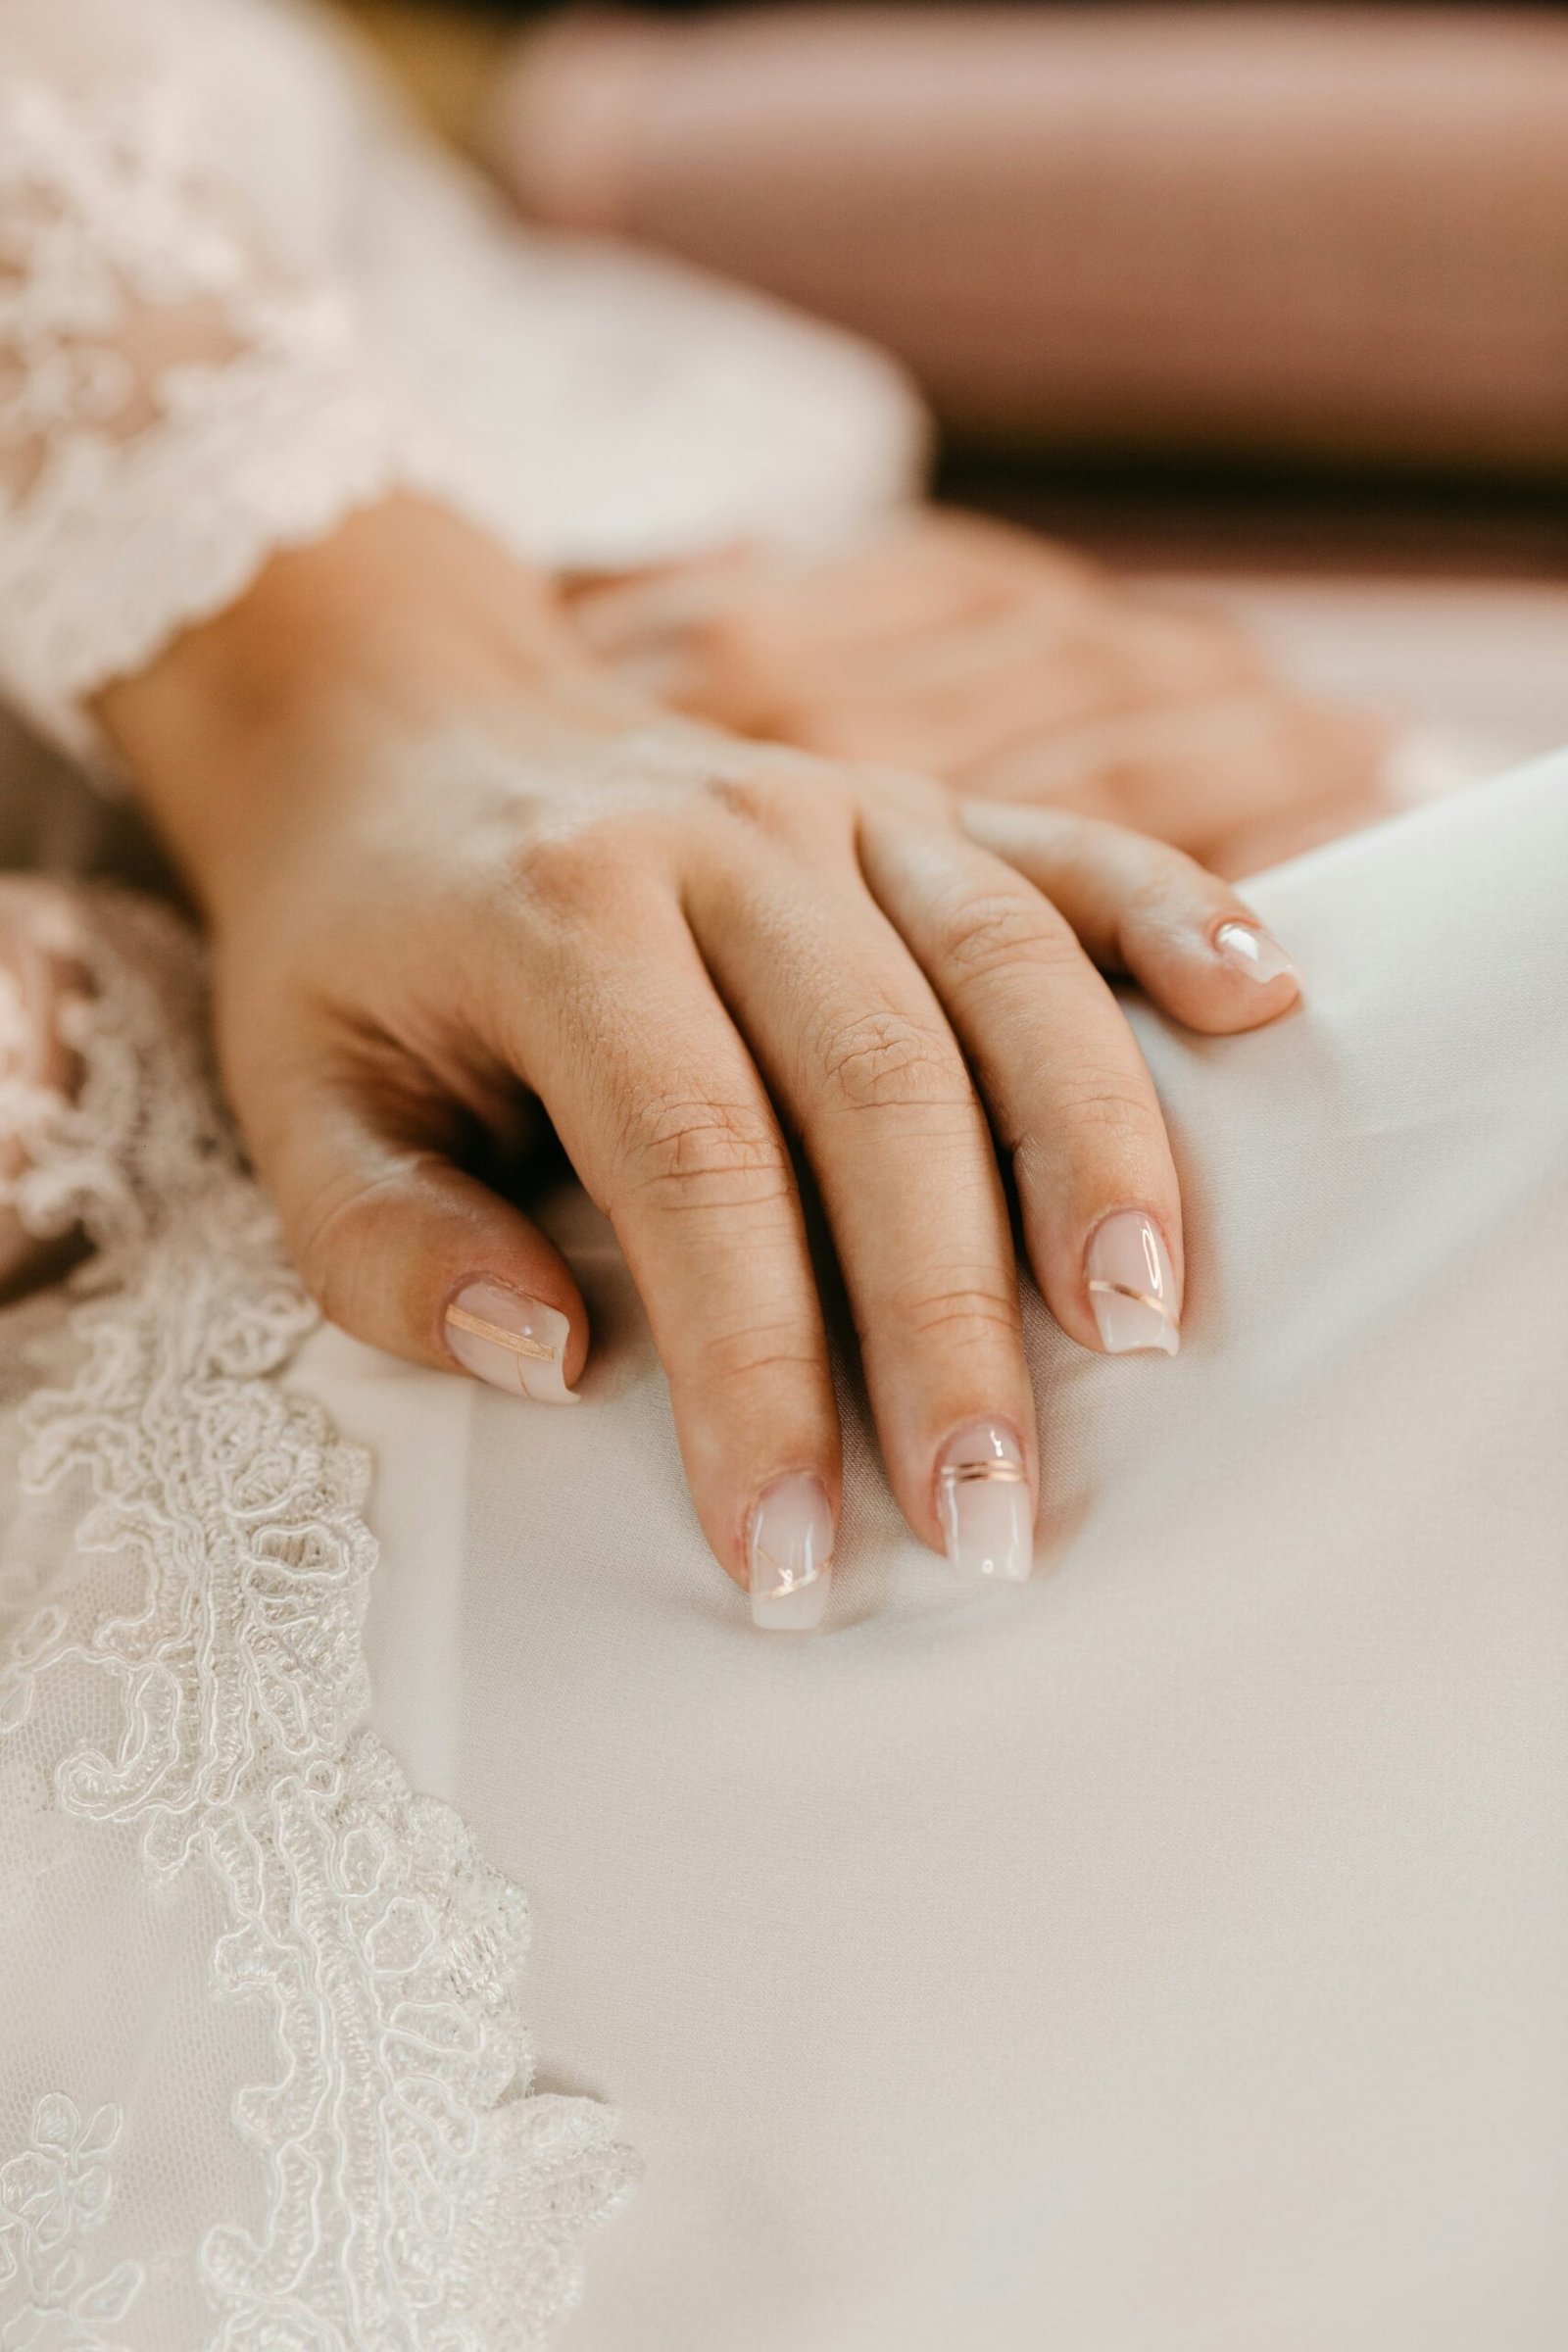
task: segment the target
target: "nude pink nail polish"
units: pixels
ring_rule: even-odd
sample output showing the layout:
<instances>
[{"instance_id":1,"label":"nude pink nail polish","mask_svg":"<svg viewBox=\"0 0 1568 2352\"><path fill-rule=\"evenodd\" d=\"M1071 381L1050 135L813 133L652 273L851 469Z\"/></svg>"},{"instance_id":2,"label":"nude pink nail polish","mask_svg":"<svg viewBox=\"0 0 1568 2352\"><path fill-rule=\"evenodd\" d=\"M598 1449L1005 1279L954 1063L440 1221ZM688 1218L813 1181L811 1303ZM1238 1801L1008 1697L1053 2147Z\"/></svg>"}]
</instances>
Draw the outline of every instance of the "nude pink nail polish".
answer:
<instances>
[{"instance_id":1,"label":"nude pink nail polish","mask_svg":"<svg viewBox=\"0 0 1568 2352\"><path fill-rule=\"evenodd\" d=\"M810 1473L797 1473L778 1480L765 1490L755 1507L749 1532L748 1560L753 1623L765 1630L805 1632L816 1629L826 1609L831 1584L834 1539L832 1514L822 1482Z\"/></svg>"},{"instance_id":2,"label":"nude pink nail polish","mask_svg":"<svg viewBox=\"0 0 1568 2352\"><path fill-rule=\"evenodd\" d=\"M564 1360L570 1330L568 1318L559 1310L490 1280L466 1283L447 1306L444 1326L447 1345L456 1360L471 1374L504 1391L546 1403L572 1404L580 1400L564 1384Z\"/></svg>"},{"instance_id":3,"label":"nude pink nail polish","mask_svg":"<svg viewBox=\"0 0 1568 2352\"><path fill-rule=\"evenodd\" d=\"M1174 1275L1166 1245L1157 1225L1145 1211L1129 1209L1108 1215L1091 1238L1086 1258L1087 1289L1103 1349L1110 1354L1148 1350L1176 1354L1180 1346Z\"/></svg>"},{"instance_id":4,"label":"nude pink nail polish","mask_svg":"<svg viewBox=\"0 0 1568 2352\"><path fill-rule=\"evenodd\" d=\"M1234 967L1260 984L1286 974L1297 976L1297 967L1278 941L1263 926L1232 920L1222 924L1214 935L1215 952Z\"/></svg>"},{"instance_id":5,"label":"nude pink nail polish","mask_svg":"<svg viewBox=\"0 0 1568 2352\"><path fill-rule=\"evenodd\" d=\"M1032 1574L1034 1541L1032 1502L1022 1450L1012 1433L997 1423L980 1422L959 1431L944 1447L937 1471L937 1505L949 1559L956 1572L966 1579L1022 1583Z\"/></svg>"}]
</instances>

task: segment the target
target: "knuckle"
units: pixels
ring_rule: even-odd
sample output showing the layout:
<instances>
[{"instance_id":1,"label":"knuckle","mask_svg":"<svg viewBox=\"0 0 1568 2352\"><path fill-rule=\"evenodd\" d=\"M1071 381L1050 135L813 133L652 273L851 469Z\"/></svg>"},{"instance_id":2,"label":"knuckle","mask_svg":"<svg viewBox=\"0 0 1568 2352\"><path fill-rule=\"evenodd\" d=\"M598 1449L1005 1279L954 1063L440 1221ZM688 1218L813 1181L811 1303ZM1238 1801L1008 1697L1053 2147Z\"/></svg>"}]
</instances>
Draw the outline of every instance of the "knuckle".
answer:
<instances>
[{"instance_id":1,"label":"knuckle","mask_svg":"<svg viewBox=\"0 0 1568 2352\"><path fill-rule=\"evenodd\" d=\"M849 840L853 825L853 806L843 780L819 760L799 753L767 754L742 771L722 771L709 778L705 789L710 802L743 827L775 843L784 842L817 848L837 835Z\"/></svg>"},{"instance_id":2,"label":"knuckle","mask_svg":"<svg viewBox=\"0 0 1568 2352\"><path fill-rule=\"evenodd\" d=\"M971 1348L994 1354L998 1341L1020 1344L1021 1310L1015 1288L999 1284L993 1273L961 1286L949 1281L911 1289L900 1301L901 1320L917 1346L940 1342L945 1356Z\"/></svg>"},{"instance_id":3,"label":"knuckle","mask_svg":"<svg viewBox=\"0 0 1568 2352\"><path fill-rule=\"evenodd\" d=\"M738 1391L756 1387L772 1388L781 1376L793 1382L804 1376L819 1381L825 1376L821 1348L812 1346L808 1335L797 1322L779 1320L760 1324L751 1321L708 1334L700 1349L704 1378L731 1400Z\"/></svg>"},{"instance_id":4,"label":"knuckle","mask_svg":"<svg viewBox=\"0 0 1568 2352\"><path fill-rule=\"evenodd\" d=\"M945 964L959 978L985 978L1004 966L1024 962L1035 968L1054 968L1077 962L1080 952L1066 923L1043 898L1016 891L1001 890L971 894L953 902L941 912L936 950Z\"/></svg>"},{"instance_id":5,"label":"knuckle","mask_svg":"<svg viewBox=\"0 0 1568 2352\"><path fill-rule=\"evenodd\" d=\"M727 1102L706 1094L662 1094L638 1105L630 1120L625 1152L629 1189L665 1210L756 1208L787 1196L791 1179L788 1164L775 1126L764 1108L748 1102Z\"/></svg>"},{"instance_id":6,"label":"knuckle","mask_svg":"<svg viewBox=\"0 0 1568 2352\"><path fill-rule=\"evenodd\" d=\"M1163 1149L1164 1129L1157 1103L1132 1081L1110 1072L1093 1070L1061 1078L1053 1089L1054 1163L1058 1161L1062 1135L1070 1146L1073 1138L1092 1135L1111 1145L1139 1150ZM1017 1148L1016 1156L1027 1165L1033 1149L1026 1137Z\"/></svg>"},{"instance_id":7,"label":"knuckle","mask_svg":"<svg viewBox=\"0 0 1568 2352\"><path fill-rule=\"evenodd\" d=\"M864 1012L827 1031L820 1055L830 1095L843 1106L854 1109L953 1104L969 1097L967 1081L952 1040L936 1030L889 1008Z\"/></svg>"},{"instance_id":8,"label":"knuckle","mask_svg":"<svg viewBox=\"0 0 1568 2352\"><path fill-rule=\"evenodd\" d=\"M602 905L618 872L618 851L609 828L602 823L589 822L539 830L515 848L509 861L511 883L517 897L529 907L545 909L558 916Z\"/></svg>"},{"instance_id":9,"label":"knuckle","mask_svg":"<svg viewBox=\"0 0 1568 2352\"><path fill-rule=\"evenodd\" d=\"M328 1320L351 1330L356 1322L355 1304L362 1292L368 1252L374 1252L384 1226L388 1201L404 1192L411 1172L411 1160L401 1159L372 1175L347 1170L327 1180L306 1197L289 1218L289 1247L302 1281Z\"/></svg>"},{"instance_id":10,"label":"knuckle","mask_svg":"<svg viewBox=\"0 0 1568 2352\"><path fill-rule=\"evenodd\" d=\"M750 770L739 773L730 771L718 772L707 780L706 791L710 800L730 816L751 827L769 832L776 831L791 812L793 790L780 774Z\"/></svg>"}]
</instances>

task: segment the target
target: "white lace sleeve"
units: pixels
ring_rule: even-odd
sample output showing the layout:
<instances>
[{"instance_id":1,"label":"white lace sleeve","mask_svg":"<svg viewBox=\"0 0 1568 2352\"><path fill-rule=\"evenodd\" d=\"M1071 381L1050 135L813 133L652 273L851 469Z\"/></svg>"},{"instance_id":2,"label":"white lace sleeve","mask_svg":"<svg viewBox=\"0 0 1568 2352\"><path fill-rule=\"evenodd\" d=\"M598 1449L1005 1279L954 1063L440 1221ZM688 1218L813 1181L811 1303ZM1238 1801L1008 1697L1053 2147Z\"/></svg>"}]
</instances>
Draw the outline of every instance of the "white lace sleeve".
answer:
<instances>
[{"instance_id":1,"label":"white lace sleeve","mask_svg":"<svg viewBox=\"0 0 1568 2352\"><path fill-rule=\"evenodd\" d=\"M142 667L180 627L220 611L246 587L271 551L324 534L347 512L400 485L455 492L459 471L440 434L361 343L338 292L272 263L235 195L213 171L214 129L180 69L180 40L163 24L154 0L0 0L0 691L40 730L78 758L98 753L87 702L102 684Z\"/></svg>"}]
</instances>

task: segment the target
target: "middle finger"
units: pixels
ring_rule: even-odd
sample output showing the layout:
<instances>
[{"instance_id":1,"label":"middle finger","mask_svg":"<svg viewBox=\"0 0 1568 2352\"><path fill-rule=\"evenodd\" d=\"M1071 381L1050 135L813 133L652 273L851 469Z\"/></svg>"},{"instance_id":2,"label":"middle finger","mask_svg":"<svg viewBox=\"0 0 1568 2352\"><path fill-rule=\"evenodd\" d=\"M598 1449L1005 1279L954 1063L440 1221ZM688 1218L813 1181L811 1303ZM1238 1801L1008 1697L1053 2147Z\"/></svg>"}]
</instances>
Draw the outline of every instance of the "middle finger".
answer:
<instances>
[{"instance_id":1,"label":"middle finger","mask_svg":"<svg viewBox=\"0 0 1568 2352\"><path fill-rule=\"evenodd\" d=\"M783 1111L799 1131L827 1214L860 1344L867 1389L892 1487L911 1526L926 1542L944 1546L960 1574L1023 1581L1033 1560L1034 1411L1023 1350L1015 1252L990 1132L956 1039L928 983L865 889L850 849L829 862L775 838L762 855L734 859L688 889L687 911L707 962Z\"/></svg>"},{"instance_id":2,"label":"middle finger","mask_svg":"<svg viewBox=\"0 0 1568 2352\"><path fill-rule=\"evenodd\" d=\"M1049 1306L1062 1328L1085 1345L1116 1353L1152 1348L1175 1353L1181 1296L1180 1203L1176 1174L1153 1084L1126 1019L1062 914L1029 881L990 853L942 829L877 814L862 826L861 855L868 881L933 983L968 1054L1012 1163L1030 1259Z\"/></svg>"}]
</instances>

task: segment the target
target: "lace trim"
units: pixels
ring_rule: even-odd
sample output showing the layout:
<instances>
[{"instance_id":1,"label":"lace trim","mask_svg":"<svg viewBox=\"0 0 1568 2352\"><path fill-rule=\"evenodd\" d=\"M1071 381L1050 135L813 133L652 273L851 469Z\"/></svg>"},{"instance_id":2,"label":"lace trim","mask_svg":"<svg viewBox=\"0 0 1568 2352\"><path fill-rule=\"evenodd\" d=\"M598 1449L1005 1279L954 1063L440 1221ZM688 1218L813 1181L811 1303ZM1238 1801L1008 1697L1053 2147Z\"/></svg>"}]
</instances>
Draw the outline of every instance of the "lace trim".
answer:
<instances>
[{"instance_id":1,"label":"lace trim","mask_svg":"<svg viewBox=\"0 0 1568 2352\"><path fill-rule=\"evenodd\" d=\"M130 93L71 102L43 83L0 79L0 660L8 692L41 730L72 753L103 764L105 753L84 704L108 680L142 668L178 630L231 604L276 550L325 535L346 514L401 485L478 509L456 457L425 417L361 356L348 309L333 293L270 274L215 192L199 184L176 93L154 78Z\"/></svg>"},{"instance_id":2,"label":"lace trim","mask_svg":"<svg viewBox=\"0 0 1568 2352\"><path fill-rule=\"evenodd\" d=\"M80 1820L135 1824L154 1879L201 1866L216 1874L230 1922L215 1957L220 1990L270 2007L280 2064L275 2079L242 2092L236 2119L269 2170L263 2229L212 2228L195 2258L217 2320L213 2352L483 2352L543 2344L579 2293L583 2235L626 2195L635 2172L608 2112L589 2100L534 2094L515 1984L528 1935L523 1897L485 1864L451 1809L412 1791L392 1756L363 1728L368 1693L362 1629L375 1548L363 1517L368 1459L274 1378L317 1319L216 1105L201 1051L201 972L192 941L161 910L107 892L56 947L86 969L91 990L61 1015L84 1074L75 1102L33 1111L29 1136L42 1163L12 1197L42 1199L50 1224L74 1210L96 1244L70 1314L82 1361L73 1380L28 1401L24 1479L36 1492L74 1476L91 1483L77 1549L94 1570L21 1625L0 1690L0 1738L24 1720L44 1677L64 1659L96 1667L119 1697L118 1743L64 1756L55 1775L58 1807Z\"/></svg>"}]
</instances>

